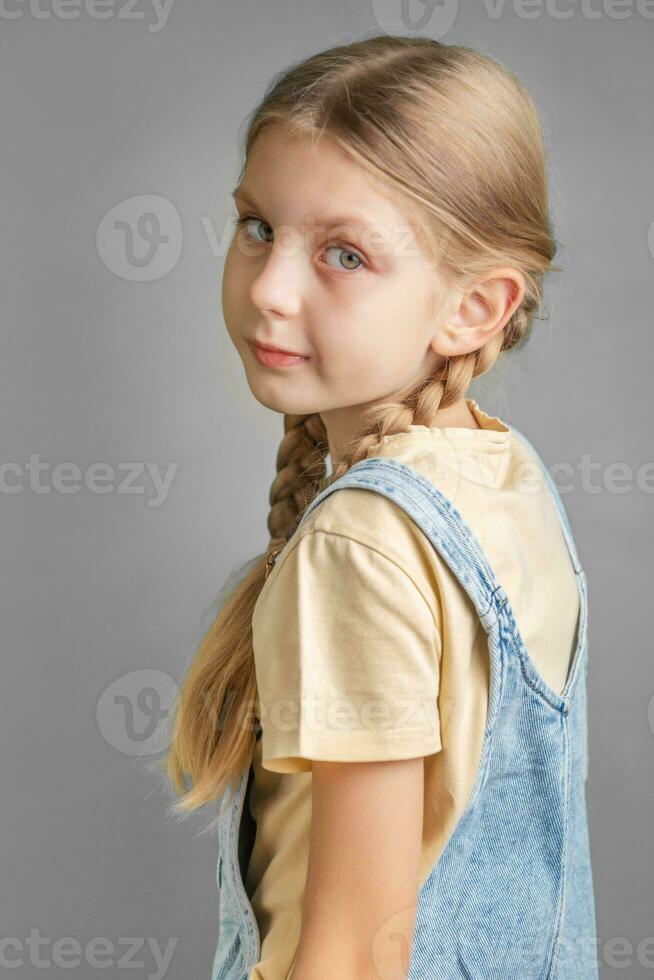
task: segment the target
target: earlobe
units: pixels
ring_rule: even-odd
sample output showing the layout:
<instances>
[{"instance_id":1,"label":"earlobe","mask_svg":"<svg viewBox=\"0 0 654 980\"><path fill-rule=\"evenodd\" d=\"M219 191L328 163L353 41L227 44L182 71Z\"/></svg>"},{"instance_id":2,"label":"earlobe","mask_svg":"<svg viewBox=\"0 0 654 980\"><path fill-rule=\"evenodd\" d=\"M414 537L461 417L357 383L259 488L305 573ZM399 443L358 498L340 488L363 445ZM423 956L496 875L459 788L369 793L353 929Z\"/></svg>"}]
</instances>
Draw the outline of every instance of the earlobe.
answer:
<instances>
[{"instance_id":1,"label":"earlobe","mask_svg":"<svg viewBox=\"0 0 654 980\"><path fill-rule=\"evenodd\" d=\"M442 359L455 356L463 352L461 349L461 339L460 332L453 328L451 323L444 323L430 341L430 350Z\"/></svg>"}]
</instances>

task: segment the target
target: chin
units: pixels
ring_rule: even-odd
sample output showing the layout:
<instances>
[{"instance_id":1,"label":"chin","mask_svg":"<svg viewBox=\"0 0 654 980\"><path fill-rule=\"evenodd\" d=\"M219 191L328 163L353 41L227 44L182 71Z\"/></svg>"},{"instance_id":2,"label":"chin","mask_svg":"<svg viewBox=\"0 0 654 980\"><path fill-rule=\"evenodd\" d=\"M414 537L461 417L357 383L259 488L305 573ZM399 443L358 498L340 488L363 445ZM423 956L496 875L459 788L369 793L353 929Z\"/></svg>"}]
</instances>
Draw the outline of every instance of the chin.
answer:
<instances>
[{"instance_id":1,"label":"chin","mask_svg":"<svg viewBox=\"0 0 654 980\"><path fill-rule=\"evenodd\" d=\"M259 379L252 379L248 377L248 383L253 397L264 407L281 414L309 414L319 410L316 406L307 407L307 402L299 396L295 396L287 391L272 391L272 386L268 386L257 383Z\"/></svg>"}]
</instances>

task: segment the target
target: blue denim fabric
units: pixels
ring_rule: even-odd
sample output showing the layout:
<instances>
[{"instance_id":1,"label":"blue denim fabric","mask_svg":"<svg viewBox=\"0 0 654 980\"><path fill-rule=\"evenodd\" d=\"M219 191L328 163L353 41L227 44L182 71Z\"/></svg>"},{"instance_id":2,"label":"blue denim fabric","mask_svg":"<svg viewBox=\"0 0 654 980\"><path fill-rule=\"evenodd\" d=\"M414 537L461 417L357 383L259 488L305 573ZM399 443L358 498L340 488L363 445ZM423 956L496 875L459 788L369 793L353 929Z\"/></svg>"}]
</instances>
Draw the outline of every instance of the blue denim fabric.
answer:
<instances>
[{"instance_id":1,"label":"blue denim fabric","mask_svg":"<svg viewBox=\"0 0 654 980\"><path fill-rule=\"evenodd\" d=\"M587 741L587 586L563 503L546 467L527 438L511 426L511 431L530 448L542 469L555 502L576 574L581 614L576 646L563 692L559 694L542 679L523 642L509 602L475 536L451 502L425 477L397 460L375 457L363 460L311 501L299 525L326 496L343 487L358 487L384 494L405 510L431 541L472 600L488 637L490 664L489 706L478 774L468 804L445 848L420 890L408 980L597 980L597 938L585 792L588 764ZM223 797L219 835L218 887L220 894L219 936L211 980L245 980L260 957L260 938L253 911L245 892L238 855L239 826L248 787L248 773L243 773L231 798Z\"/></svg>"}]
</instances>

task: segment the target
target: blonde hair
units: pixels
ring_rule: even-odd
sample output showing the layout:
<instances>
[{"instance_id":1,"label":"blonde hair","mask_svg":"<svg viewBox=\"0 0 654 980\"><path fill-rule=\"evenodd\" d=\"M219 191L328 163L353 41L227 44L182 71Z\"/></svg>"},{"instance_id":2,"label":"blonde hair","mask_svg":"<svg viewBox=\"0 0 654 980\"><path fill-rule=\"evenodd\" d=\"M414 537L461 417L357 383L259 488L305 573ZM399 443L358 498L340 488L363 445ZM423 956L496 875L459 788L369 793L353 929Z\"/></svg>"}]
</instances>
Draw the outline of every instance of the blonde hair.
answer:
<instances>
[{"instance_id":1,"label":"blonde hair","mask_svg":"<svg viewBox=\"0 0 654 980\"><path fill-rule=\"evenodd\" d=\"M269 545L228 595L187 672L175 707L174 730L164 766L171 783L182 797L172 808L180 816L214 800L251 765L257 725L257 695L252 636L252 613L266 576L267 562L290 539L304 510L317 493L369 453L381 436L405 431L410 424L430 425L436 411L462 399L473 380L488 371L502 353L525 343L534 317L540 317L542 276L551 266L556 249L549 222L545 149L537 112L527 90L511 71L479 51L424 38L381 35L319 52L276 76L250 117L246 135L244 171L256 140L273 124L317 142L325 133L343 152L383 183L419 217L423 245L439 253L439 270L454 287L464 287L498 263L520 269L525 278L524 298L502 330L479 350L447 359L442 369L394 402L376 406L327 480L326 476L327 436L319 414L284 416L284 433L277 455L277 473L270 488ZM192 783L186 792L185 777Z\"/></svg>"}]
</instances>

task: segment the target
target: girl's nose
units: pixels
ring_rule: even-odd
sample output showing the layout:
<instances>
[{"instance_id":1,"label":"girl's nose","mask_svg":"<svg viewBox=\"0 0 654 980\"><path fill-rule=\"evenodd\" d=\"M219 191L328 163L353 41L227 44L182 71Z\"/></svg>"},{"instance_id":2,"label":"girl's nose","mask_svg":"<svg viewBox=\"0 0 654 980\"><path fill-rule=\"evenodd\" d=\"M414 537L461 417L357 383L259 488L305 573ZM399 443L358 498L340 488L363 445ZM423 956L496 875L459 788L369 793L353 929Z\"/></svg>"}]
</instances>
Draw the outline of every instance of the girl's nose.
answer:
<instances>
[{"instance_id":1,"label":"girl's nose","mask_svg":"<svg viewBox=\"0 0 654 980\"><path fill-rule=\"evenodd\" d=\"M250 297L253 304L262 312L271 311L286 317L297 316L301 306L303 292L306 287L306 260L300 243L295 237L291 242L290 237L280 244L275 241L250 288Z\"/></svg>"}]
</instances>

